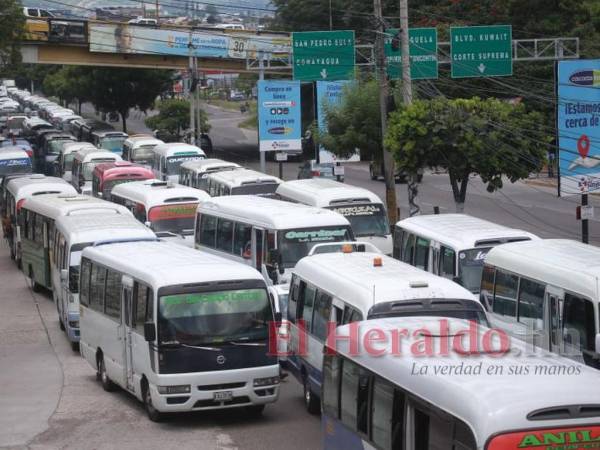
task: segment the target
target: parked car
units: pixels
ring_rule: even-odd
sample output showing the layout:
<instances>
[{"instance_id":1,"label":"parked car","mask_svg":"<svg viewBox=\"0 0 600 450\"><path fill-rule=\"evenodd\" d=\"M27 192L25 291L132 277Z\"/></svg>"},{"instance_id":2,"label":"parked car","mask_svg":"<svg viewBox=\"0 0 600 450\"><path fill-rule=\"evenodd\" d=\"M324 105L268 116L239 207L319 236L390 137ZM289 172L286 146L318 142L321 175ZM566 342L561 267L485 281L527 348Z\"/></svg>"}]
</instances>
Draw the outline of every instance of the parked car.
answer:
<instances>
[{"instance_id":1,"label":"parked car","mask_svg":"<svg viewBox=\"0 0 600 450\"><path fill-rule=\"evenodd\" d=\"M317 163L316 160L310 160L299 166L298 180L299 179L324 178L342 182L344 181L344 167L339 163Z\"/></svg>"},{"instance_id":2,"label":"parked car","mask_svg":"<svg viewBox=\"0 0 600 450\"><path fill-rule=\"evenodd\" d=\"M383 161L371 161L369 165L370 179L375 180L384 179ZM399 183L406 183L408 174L404 171L397 168L395 176L395 181ZM417 174L417 182L422 182L423 176L423 171L424 170L420 169Z\"/></svg>"}]
</instances>

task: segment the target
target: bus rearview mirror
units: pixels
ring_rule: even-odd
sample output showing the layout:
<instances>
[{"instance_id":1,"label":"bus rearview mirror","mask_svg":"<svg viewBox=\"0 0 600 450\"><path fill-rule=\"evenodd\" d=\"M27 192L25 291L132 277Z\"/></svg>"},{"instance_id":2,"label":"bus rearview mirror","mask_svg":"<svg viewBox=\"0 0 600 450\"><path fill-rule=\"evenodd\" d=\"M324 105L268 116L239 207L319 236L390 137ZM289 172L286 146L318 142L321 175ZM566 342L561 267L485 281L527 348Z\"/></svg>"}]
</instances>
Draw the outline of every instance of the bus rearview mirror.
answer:
<instances>
[{"instance_id":1,"label":"bus rearview mirror","mask_svg":"<svg viewBox=\"0 0 600 450\"><path fill-rule=\"evenodd\" d=\"M68 270L66 269L62 269L60 272L60 276L61 282L66 283L68 280Z\"/></svg>"},{"instance_id":2,"label":"bus rearview mirror","mask_svg":"<svg viewBox=\"0 0 600 450\"><path fill-rule=\"evenodd\" d=\"M156 328L153 322L147 322L145 323L144 324L144 336L146 341L148 342L152 342L156 340Z\"/></svg>"}]
</instances>

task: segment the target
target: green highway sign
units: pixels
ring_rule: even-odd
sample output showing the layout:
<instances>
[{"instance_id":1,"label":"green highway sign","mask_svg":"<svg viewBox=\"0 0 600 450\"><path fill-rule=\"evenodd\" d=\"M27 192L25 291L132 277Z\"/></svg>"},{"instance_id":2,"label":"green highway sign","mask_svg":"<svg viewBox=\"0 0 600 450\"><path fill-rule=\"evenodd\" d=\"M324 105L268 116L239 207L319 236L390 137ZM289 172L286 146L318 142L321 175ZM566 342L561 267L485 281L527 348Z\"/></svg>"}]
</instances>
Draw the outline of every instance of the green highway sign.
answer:
<instances>
[{"instance_id":1,"label":"green highway sign","mask_svg":"<svg viewBox=\"0 0 600 450\"><path fill-rule=\"evenodd\" d=\"M292 32L293 70L293 79L303 81L326 80L346 80L354 77L355 63L355 46L354 31L320 31L316 32Z\"/></svg>"},{"instance_id":2,"label":"green highway sign","mask_svg":"<svg viewBox=\"0 0 600 450\"><path fill-rule=\"evenodd\" d=\"M512 27L508 25L495 26L451 27L451 70L453 78L480 77L511 76L513 72L512 49Z\"/></svg>"},{"instance_id":3,"label":"green highway sign","mask_svg":"<svg viewBox=\"0 0 600 450\"><path fill-rule=\"evenodd\" d=\"M437 34L436 28L411 28L409 31L409 50L411 65L411 79L415 80L424 79L438 79ZM386 29L385 49L385 53L387 61L387 72L390 79L398 79L402 78L402 66L401 45L396 51L392 47L392 43L393 37L397 35L399 31L398 29Z\"/></svg>"}]
</instances>

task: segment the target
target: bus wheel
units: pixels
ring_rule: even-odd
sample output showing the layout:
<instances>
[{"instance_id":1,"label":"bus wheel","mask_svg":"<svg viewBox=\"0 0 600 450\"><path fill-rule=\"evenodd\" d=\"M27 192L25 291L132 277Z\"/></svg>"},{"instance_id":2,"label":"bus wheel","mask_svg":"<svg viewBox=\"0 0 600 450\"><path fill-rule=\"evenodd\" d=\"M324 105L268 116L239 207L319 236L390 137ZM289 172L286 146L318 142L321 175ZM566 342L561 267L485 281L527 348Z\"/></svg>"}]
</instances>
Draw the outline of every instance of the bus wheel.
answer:
<instances>
[{"instance_id":1,"label":"bus wheel","mask_svg":"<svg viewBox=\"0 0 600 450\"><path fill-rule=\"evenodd\" d=\"M42 290L42 286L38 283L34 281L32 281L32 288L33 292L38 293Z\"/></svg>"},{"instance_id":2,"label":"bus wheel","mask_svg":"<svg viewBox=\"0 0 600 450\"><path fill-rule=\"evenodd\" d=\"M65 327L63 322L62 319L61 320L59 316L59 325L61 330L64 331L65 331Z\"/></svg>"},{"instance_id":3,"label":"bus wheel","mask_svg":"<svg viewBox=\"0 0 600 450\"><path fill-rule=\"evenodd\" d=\"M108 392L113 391L115 387L114 383L111 381L106 372L105 364L104 363L103 356L101 356L98 362L98 371L101 383L104 390Z\"/></svg>"},{"instance_id":4,"label":"bus wheel","mask_svg":"<svg viewBox=\"0 0 600 450\"><path fill-rule=\"evenodd\" d=\"M311 414L318 414L320 407L318 399L313 393L310 387L310 381L308 380L308 376L305 376L303 385L304 389L304 400L307 411Z\"/></svg>"},{"instance_id":5,"label":"bus wheel","mask_svg":"<svg viewBox=\"0 0 600 450\"><path fill-rule=\"evenodd\" d=\"M72 351L79 353L79 343L77 342L71 341L70 343Z\"/></svg>"},{"instance_id":6,"label":"bus wheel","mask_svg":"<svg viewBox=\"0 0 600 450\"><path fill-rule=\"evenodd\" d=\"M164 415L160 412L153 406L152 401L151 392L146 381L143 386L143 392L144 406L149 419L154 422L158 422L163 421Z\"/></svg>"}]
</instances>

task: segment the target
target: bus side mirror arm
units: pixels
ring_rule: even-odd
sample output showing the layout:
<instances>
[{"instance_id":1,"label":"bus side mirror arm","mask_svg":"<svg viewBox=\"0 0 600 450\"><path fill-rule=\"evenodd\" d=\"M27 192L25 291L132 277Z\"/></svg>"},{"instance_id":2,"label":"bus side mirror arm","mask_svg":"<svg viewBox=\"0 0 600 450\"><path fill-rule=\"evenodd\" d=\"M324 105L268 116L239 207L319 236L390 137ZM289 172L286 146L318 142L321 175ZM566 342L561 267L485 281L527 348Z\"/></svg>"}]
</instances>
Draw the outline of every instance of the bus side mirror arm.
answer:
<instances>
[{"instance_id":1,"label":"bus side mirror arm","mask_svg":"<svg viewBox=\"0 0 600 450\"><path fill-rule=\"evenodd\" d=\"M152 342L156 340L156 328L153 322L148 322L144 323L144 337L147 342Z\"/></svg>"}]
</instances>

